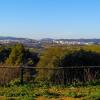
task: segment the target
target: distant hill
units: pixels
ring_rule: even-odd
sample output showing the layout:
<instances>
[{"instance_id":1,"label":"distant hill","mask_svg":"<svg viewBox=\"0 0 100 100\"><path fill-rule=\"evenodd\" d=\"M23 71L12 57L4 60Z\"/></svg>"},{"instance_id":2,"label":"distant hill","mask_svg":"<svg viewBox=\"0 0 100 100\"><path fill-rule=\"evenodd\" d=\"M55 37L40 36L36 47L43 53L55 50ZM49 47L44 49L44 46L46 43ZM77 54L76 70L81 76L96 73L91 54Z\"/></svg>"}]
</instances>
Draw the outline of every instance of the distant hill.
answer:
<instances>
[{"instance_id":1,"label":"distant hill","mask_svg":"<svg viewBox=\"0 0 100 100\"><path fill-rule=\"evenodd\" d=\"M37 41L35 39L23 38L11 37L6 37L0 36L0 40L14 40L12 41L16 40L20 40L19 41L23 40L30 41Z\"/></svg>"},{"instance_id":2,"label":"distant hill","mask_svg":"<svg viewBox=\"0 0 100 100\"><path fill-rule=\"evenodd\" d=\"M0 36L0 40L8 40L8 39L12 40L16 40L18 38L14 37L4 37Z\"/></svg>"},{"instance_id":3,"label":"distant hill","mask_svg":"<svg viewBox=\"0 0 100 100\"><path fill-rule=\"evenodd\" d=\"M100 43L100 39L56 39L48 38L44 38L40 40L31 39L27 38L23 38L11 37L6 37L0 36L0 40L7 40L16 41L20 41L22 43L33 43L34 42L38 44L39 43L43 44L44 43L53 43L54 40L59 41L67 41L72 42L70 41L81 42L85 42L86 43L91 42L96 43Z\"/></svg>"}]
</instances>

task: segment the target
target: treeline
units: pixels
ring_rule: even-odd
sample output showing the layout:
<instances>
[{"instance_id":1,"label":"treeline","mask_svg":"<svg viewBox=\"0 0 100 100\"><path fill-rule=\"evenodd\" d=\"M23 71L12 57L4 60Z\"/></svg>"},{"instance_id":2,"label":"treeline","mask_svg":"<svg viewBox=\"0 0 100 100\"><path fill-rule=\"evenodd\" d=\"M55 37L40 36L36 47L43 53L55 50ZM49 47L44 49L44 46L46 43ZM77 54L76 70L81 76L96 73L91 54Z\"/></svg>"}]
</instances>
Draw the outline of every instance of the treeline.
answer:
<instances>
[{"instance_id":1,"label":"treeline","mask_svg":"<svg viewBox=\"0 0 100 100\"><path fill-rule=\"evenodd\" d=\"M50 48L46 49L40 57L40 60L38 64L39 67L60 67L75 66L99 66L100 64L100 53L94 52L96 51L89 50L85 50L81 48L79 49L74 49L62 48L56 47L58 48L52 47L54 48Z\"/></svg>"},{"instance_id":2,"label":"treeline","mask_svg":"<svg viewBox=\"0 0 100 100\"><path fill-rule=\"evenodd\" d=\"M94 50L94 46L93 45L93 49L89 47L82 48L82 47L77 48L73 47L68 48L66 47L55 47L47 48L40 54L36 52L33 49L33 51L29 49L27 49L21 44L17 44L14 46L4 46L0 47L0 64L3 65L11 65L15 66L23 64L24 65L28 65L38 67L59 67L76 66L96 66L100 65L100 52L96 52L96 50L99 51L100 49L99 47L99 50L95 48L95 52Z\"/></svg>"},{"instance_id":3,"label":"treeline","mask_svg":"<svg viewBox=\"0 0 100 100\"><path fill-rule=\"evenodd\" d=\"M90 75L89 77L85 77L85 79L84 78L84 70L86 75L87 74L85 70L81 68L75 69L70 69L70 67L74 67L91 66L100 66L100 53L98 48L97 47L98 52L94 51L96 50L93 45L93 50L89 47L90 48L86 47L85 48L83 47L76 48L68 47L56 47L46 48L41 54L37 53L34 51L24 48L24 46L20 44L16 44L15 46L7 47L0 47L0 63L1 65L10 66L15 66L24 65L33 67L37 68L35 70L29 69L27 74L31 76L35 74L34 82L35 81L46 81L53 82L54 80L58 81L58 79L61 79L60 81L62 82L62 78L65 84L68 80L75 78L78 80L82 80L82 81L86 79L90 78L91 75L91 79L96 78L96 79L99 78L100 80L100 76L96 76L95 73L99 73L97 74L100 75L100 68L93 68L88 70L88 75ZM63 68L59 70L60 67L61 68L61 67ZM25 75L27 73L26 71ZM58 71L57 69L58 68ZM69 78L71 79L68 79Z\"/></svg>"},{"instance_id":4,"label":"treeline","mask_svg":"<svg viewBox=\"0 0 100 100\"><path fill-rule=\"evenodd\" d=\"M90 68L89 70L88 66L100 66L100 53L94 52L96 51L88 50L88 49L86 50L82 48L78 49L80 48L73 48L75 49L69 48L71 49L67 48L62 48L56 47L58 48L52 47L54 48L49 48L45 50L43 54L41 55L39 63L38 63L37 67L42 68L50 68L48 69L41 69L43 70L37 69L37 74L36 81L55 81L53 80L56 76L56 81L58 81L60 77L61 80L62 78L65 83L69 80L72 81L73 78L73 81L75 77L75 80L80 80L82 81L87 79L87 80L93 80L93 78L95 79L100 78L99 76L100 72L100 68L99 67L97 68ZM87 71L83 68L80 67L84 67L82 66L86 66ZM74 67L74 69L69 68L71 67ZM83 75L87 75L87 77L85 76ZM60 68L62 67L62 69L59 69ZM88 79L89 78L91 77L91 79ZM95 74L98 73L98 75ZM53 69L54 67L54 71ZM55 69L56 67L56 71ZM58 68L58 71L57 69Z\"/></svg>"}]
</instances>

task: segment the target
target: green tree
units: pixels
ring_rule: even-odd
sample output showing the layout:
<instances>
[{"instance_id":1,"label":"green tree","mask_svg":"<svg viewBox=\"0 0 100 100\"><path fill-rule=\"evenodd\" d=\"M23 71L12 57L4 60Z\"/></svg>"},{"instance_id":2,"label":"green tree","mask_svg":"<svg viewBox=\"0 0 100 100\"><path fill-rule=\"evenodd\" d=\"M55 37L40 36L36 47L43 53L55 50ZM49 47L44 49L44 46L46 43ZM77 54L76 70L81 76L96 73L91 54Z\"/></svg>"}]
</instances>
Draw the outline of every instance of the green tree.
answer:
<instances>
[{"instance_id":1,"label":"green tree","mask_svg":"<svg viewBox=\"0 0 100 100\"><path fill-rule=\"evenodd\" d=\"M4 64L5 60L8 58L11 51L12 50L8 47L0 47L0 63L3 64Z\"/></svg>"},{"instance_id":2,"label":"green tree","mask_svg":"<svg viewBox=\"0 0 100 100\"><path fill-rule=\"evenodd\" d=\"M49 81L51 81L53 76L57 73L54 72L56 71L51 68L56 68L61 67L61 63L60 62L63 56L66 52L69 52L67 49L58 47L54 48L56 47L54 47L46 49L40 58L40 60L37 66L37 74L36 81L46 81L44 80Z\"/></svg>"},{"instance_id":3,"label":"green tree","mask_svg":"<svg viewBox=\"0 0 100 100\"><path fill-rule=\"evenodd\" d=\"M12 50L7 60L6 59L6 64L9 65L19 65L25 62L24 61L25 50L23 46L24 45L18 44L16 44L12 49Z\"/></svg>"}]
</instances>

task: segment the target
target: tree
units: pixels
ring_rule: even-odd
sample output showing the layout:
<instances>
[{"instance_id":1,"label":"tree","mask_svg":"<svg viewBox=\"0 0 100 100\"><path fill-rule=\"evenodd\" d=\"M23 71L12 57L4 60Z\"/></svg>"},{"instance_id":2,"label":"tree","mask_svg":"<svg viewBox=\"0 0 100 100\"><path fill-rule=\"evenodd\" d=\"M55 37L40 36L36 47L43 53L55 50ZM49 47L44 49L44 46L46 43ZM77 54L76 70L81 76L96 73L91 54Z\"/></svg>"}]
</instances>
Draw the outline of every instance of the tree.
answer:
<instances>
[{"instance_id":1,"label":"tree","mask_svg":"<svg viewBox=\"0 0 100 100\"><path fill-rule=\"evenodd\" d=\"M6 64L9 65L18 65L22 64L24 60L25 50L23 46L24 45L18 44L13 47L11 52L7 60L6 59Z\"/></svg>"},{"instance_id":2,"label":"tree","mask_svg":"<svg viewBox=\"0 0 100 100\"><path fill-rule=\"evenodd\" d=\"M8 47L0 47L0 63L3 64L4 64L5 60L8 58L11 51L12 50Z\"/></svg>"},{"instance_id":3,"label":"tree","mask_svg":"<svg viewBox=\"0 0 100 100\"><path fill-rule=\"evenodd\" d=\"M66 67L69 66L96 66L100 65L100 53L92 52L93 51L88 51L81 49L82 50L71 52L73 53L68 54L64 56L61 62L63 67L66 66Z\"/></svg>"},{"instance_id":4,"label":"tree","mask_svg":"<svg viewBox=\"0 0 100 100\"><path fill-rule=\"evenodd\" d=\"M32 52L34 51L29 51L29 49L26 49L25 51L24 64L28 66L36 66L36 64L37 64L39 60L38 53Z\"/></svg>"},{"instance_id":5,"label":"tree","mask_svg":"<svg viewBox=\"0 0 100 100\"><path fill-rule=\"evenodd\" d=\"M46 81L44 80L48 81L52 81L53 80L53 76L58 74L56 73L57 71L52 69L52 68L56 68L61 67L61 63L60 62L63 56L67 51L68 54L68 50L64 48L57 47L55 48L56 47L52 48L54 47L46 49L40 58L40 60L37 66L37 75L36 79L34 80L39 81ZM38 68L42 68L40 69L38 69Z\"/></svg>"}]
</instances>

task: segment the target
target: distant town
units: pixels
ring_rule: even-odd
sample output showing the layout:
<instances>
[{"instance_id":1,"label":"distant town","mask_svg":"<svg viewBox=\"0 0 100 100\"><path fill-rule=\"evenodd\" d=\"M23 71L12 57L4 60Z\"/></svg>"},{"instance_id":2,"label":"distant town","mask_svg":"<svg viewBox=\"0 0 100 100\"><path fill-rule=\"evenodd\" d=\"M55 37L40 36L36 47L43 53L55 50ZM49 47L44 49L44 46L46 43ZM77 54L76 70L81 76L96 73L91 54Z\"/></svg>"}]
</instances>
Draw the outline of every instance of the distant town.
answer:
<instances>
[{"instance_id":1,"label":"distant town","mask_svg":"<svg viewBox=\"0 0 100 100\"><path fill-rule=\"evenodd\" d=\"M24 45L24 46L33 47L40 47L45 44L54 44L57 45L55 44L60 45L90 45L95 44L100 45L100 39L54 39L46 38L39 40L25 38L21 38L11 37L0 37L0 45L13 45L17 43L20 43Z\"/></svg>"}]
</instances>

